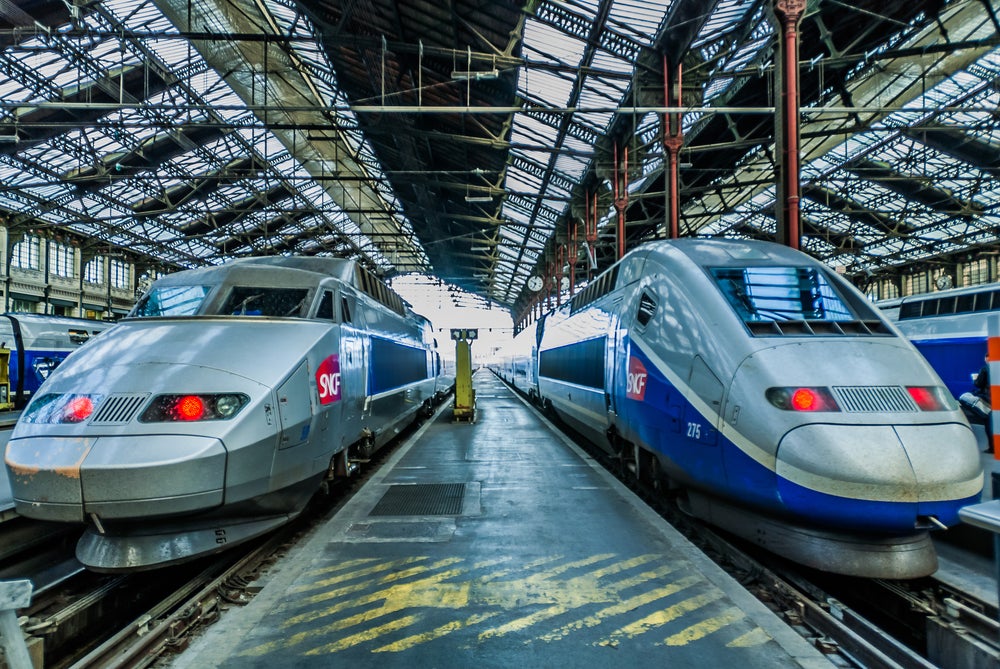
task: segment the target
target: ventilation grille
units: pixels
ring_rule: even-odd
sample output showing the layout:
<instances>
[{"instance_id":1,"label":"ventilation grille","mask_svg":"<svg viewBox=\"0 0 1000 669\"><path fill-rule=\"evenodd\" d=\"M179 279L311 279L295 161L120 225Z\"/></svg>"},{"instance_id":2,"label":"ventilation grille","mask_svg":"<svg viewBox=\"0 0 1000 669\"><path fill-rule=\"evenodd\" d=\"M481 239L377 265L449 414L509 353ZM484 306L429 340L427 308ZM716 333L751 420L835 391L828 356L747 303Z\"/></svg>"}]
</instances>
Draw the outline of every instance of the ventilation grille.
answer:
<instances>
[{"instance_id":1,"label":"ventilation grille","mask_svg":"<svg viewBox=\"0 0 1000 669\"><path fill-rule=\"evenodd\" d=\"M862 386L858 387L834 387L833 390L836 401L843 411L851 413L874 413L878 412L899 413L906 413L917 412L918 408L906 390L899 386Z\"/></svg>"},{"instance_id":2,"label":"ventilation grille","mask_svg":"<svg viewBox=\"0 0 1000 669\"><path fill-rule=\"evenodd\" d=\"M115 425L125 424L132 420L142 407L150 394L116 394L108 396L101 405L97 413L92 420L90 424Z\"/></svg>"},{"instance_id":3,"label":"ventilation grille","mask_svg":"<svg viewBox=\"0 0 1000 669\"><path fill-rule=\"evenodd\" d=\"M837 321L817 320L782 320L780 321L744 321L753 336L868 336L872 335L887 336L894 335L883 322L876 320Z\"/></svg>"},{"instance_id":4,"label":"ventilation grille","mask_svg":"<svg viewBox=\"0 0 1000 669\"><path fill-rule=\"evenodd\" d=\"M462 513L465 484L440 484L394 485L389 488L369 515L374 516L415 516L438 515L458 515Z\"/></svg>"}]
</instances>

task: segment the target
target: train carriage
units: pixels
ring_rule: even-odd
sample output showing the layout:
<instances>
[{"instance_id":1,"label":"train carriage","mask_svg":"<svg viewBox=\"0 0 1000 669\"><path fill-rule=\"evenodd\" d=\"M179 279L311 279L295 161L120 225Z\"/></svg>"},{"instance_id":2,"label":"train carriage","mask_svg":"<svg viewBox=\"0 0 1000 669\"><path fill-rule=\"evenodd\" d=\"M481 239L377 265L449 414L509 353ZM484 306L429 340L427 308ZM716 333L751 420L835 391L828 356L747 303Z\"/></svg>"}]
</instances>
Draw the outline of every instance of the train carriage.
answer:
<instances>
[{"instance_id":1,"label":"train carriage","mask_svg":"<svg viewBox=\"0 0 1000 669\"><path fill-rule=\"evenodd\" d=\"M231 546L282 524L299 513L324 480L347 475L432 402L436 383L429 323L411 311L395 293L353 261L324 258L246 258L223 266L179 272L159 279L126 318L54 371L16 425L5 454L16 508L19 514L36 519L88 523L76 553L83 564L98 570L142 569L184 560Z\"/></svg>"}]
</instances>

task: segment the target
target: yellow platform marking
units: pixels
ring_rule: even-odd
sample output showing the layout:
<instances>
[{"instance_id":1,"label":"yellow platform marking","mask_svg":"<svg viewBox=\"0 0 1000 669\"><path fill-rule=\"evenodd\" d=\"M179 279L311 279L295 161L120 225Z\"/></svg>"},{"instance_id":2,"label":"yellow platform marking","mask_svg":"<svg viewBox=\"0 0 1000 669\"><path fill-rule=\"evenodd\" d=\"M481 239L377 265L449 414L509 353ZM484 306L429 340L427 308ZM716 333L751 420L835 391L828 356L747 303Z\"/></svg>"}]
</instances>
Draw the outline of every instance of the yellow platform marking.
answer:
<instances>
[{"instance_id":1,"label":"yellow platform marking","mask_svg":"<svg viewBox=\"0 0 1000 669\"><path fill-rule=\"evenodd\" d=\"M703 638L721 629L730 624L743 619L744 615L743 611L735 607L731 607L719 615L693 625L665 639L664 643L669 646L681 646Z\"/></svg>"},{"instance_id":2,"label":"yellow platform marking","mask_svg":"<svg viewBox=\"0 0 1000 669\"><path fill-rule=\"evenodd\" d=\"M766 631L759 627L757 627L728 643L726 647L737 648L746 648L761 645L773 639Z\"/></svg>"},{"instance_id":3,"label":"yellow platform marking","mask_svg":"<svg viewBox=\"0 0 1000 669\"><path fill-rule=\"evenodd\" d=\"M676 569L659 554L624 557L607 552L564 563L562 556L549 556L521 565L503 557L473 563L459 557L434 560L426 556L384 561L377 558L358 559L309 571L315 582L300 584L289 592L304 595L281 606L289 615L278 628L283 637L242 650L242 656L260 656L286 649L309 655L331 653L362 645L370 652L400 652L461 631L472 630L472 638L481 641L529 631L542 623L579 612L580 616L532 640L552 643L578 631L623 619L602 645L617 645L618 641L648 633L724 597L722 592L706 583L702 576L683 569L666 582ZM716 616L691 625L659 643L684 646L745 617L739 609L731 608ZM762 630L743 627L727 647L737 649L765 643L769 638ZM691 597L642 616L652 606L689 588L698 588Z\"/></svg>"},{"instance_id":4,"label":"yellow platform marking","mask_svg":"<svg viewBox=\"0 0 1000 669\"><path fill-rule=\"evenodd\" d=\"M615 631L605 640L597 642L601 645L615 646L623 639L636 637L649 631L667 624L679 618L686 613L692 612L717 601L723 597L723 592L713 588L707 592L696 595L660 610L654 612Z\"/></svg>"}]
</instances>

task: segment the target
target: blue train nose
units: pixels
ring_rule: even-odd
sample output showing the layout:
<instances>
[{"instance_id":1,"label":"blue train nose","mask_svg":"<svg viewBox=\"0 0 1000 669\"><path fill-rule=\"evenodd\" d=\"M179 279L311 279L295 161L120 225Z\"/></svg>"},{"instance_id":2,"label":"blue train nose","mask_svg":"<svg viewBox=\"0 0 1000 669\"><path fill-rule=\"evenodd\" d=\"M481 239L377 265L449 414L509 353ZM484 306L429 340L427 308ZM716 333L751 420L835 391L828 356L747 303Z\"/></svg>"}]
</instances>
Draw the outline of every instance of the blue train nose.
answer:
<instances>
[{"instance_id":1,"label":"blue train nose","mask_svg":"<svg viewBox=\"0 0 1000 669\"><path fill-rule=\"evenodd\" d=\"M912 531L922 517L933 516L945 525L958 522L956 500L975 500L982 489L982 471L974 438L968 427L957 423L917 426L812 424L793 429L781 440L777 453L776 470L780 500L789 512L830 525L849 525L859 529L893 529L903 532Z\"/></svg>"}]
</instances>

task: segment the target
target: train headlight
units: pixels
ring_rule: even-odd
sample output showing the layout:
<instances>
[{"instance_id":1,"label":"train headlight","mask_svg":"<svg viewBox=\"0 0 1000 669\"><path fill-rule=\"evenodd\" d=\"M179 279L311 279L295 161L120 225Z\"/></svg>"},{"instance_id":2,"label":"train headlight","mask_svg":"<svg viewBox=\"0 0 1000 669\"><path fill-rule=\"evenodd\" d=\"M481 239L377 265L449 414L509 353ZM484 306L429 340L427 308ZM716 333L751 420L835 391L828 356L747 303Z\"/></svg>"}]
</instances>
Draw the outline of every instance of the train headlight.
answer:
<instances>
[{"instance_id":1,"label":"train headlight","mask_svg":"<svg viewBox=\"0 0 1000 669\"><path fill-rule=\"evenodd\" d=\"M229 419L236 415L250 400L246 395L235 393L226 393L222 394L177 394L161 395L154 397L140 417L140 422L192 422Z\"/></svg>"},{"instance_id":2,"label":"train headlight","mask_svg":"<svg viewBox=\"0 0 1000 669\"><path fill-rule=\"evenodd\" d=\"M91 416L102 397L101 395L73 394L46 394L33 400L29 406L22 414L19 420L29 423L47 423L51 424L66 423L83 423Z\"/></svg>"},{"instance_id":3,"label":"train headlight","mask_svg":"<svg viewBox=\"0 0 1000 669\"><path fill-rule=\"evenodd\" d=\"M215 405L216 411L223 420L236 414L243 405L243 401L242 396L234 395L221 395L217 397Z\"/></svg>"},{"instance_id":4,"label":"train headlight","mask_svg":"<svg viewBox=\"0 0 1000 669\"><path fill-rule=\"evenodd\" d=\"M765 393L767 400L779 409L805 412L834 411L840 411L839 407L828 389L823 387L779 387L767 389Z\"/></svg>"}]
</instances>

